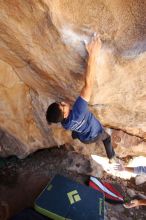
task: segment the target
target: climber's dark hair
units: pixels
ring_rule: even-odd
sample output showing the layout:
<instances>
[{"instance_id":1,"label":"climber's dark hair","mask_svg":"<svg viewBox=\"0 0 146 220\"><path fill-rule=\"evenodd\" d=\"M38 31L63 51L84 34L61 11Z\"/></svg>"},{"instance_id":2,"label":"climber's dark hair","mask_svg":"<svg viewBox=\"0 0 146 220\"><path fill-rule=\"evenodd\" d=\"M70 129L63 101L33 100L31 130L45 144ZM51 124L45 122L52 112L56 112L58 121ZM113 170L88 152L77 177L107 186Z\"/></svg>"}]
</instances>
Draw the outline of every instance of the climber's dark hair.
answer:
<instances>
[{"instance_id":1,"label":"climber's dark hair","mask_svg":"<svg viewBox=\"0 0 146 220\"><path fill-rule=\"evenodd\" d=\"M55 102L51 104L48 108L46 112L46 119L48 123L48 124L53 123L57 123L63 121L64 118L63 113L59 107L59 104Z\"/></svg>"}]
</instances>

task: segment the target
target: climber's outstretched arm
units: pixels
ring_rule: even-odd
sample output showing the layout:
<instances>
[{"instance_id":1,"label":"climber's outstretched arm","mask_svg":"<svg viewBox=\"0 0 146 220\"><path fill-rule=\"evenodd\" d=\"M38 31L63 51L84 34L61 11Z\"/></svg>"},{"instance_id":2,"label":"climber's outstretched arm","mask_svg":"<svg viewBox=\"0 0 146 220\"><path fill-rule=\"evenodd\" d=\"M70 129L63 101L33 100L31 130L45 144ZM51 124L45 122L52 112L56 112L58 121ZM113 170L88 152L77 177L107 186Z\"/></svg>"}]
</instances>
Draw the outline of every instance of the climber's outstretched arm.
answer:
<instances>
[{"instance_id":1,"label":"climber's outstretched arm","mask_svg":"<svg viewBox=\"0 0 146 220\"><path fill-rule=\"evenodd\" d=\"M90 99L93 86L94 75L95 75L97 68L96 60L99 55L99 54L101 47L102 44L100 38L96 36L94 36L89 44L86 45L86 48L88 52L89 58L88 56L87 68L85 74L84 85L81 91L80 96L85 100L88 102Z\"/></svg>"}]
</instances>

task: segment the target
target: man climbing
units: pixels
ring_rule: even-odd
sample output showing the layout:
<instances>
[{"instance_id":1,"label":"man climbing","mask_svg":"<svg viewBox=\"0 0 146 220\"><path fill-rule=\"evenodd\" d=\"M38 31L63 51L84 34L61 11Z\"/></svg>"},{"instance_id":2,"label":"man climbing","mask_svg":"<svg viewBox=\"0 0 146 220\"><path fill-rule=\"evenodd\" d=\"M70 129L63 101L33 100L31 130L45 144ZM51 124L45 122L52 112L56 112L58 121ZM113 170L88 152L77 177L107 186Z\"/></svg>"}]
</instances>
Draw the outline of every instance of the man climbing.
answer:
<instances>
[{"instance_id":1,"label":"man climbing","mask_svg":"<svg viewBox=\"0 0 146 220\"><path fill-rule=\"evenodd\" d=\"M93 86L94 76L96 72L97 68L96 58L100 55L100 52L102 44L100 38L94 35L91 42L88 44L86 44L86 49L88 53L87 69L86 70L85 74L84 85L80 93L80 95L76 100L71 111L70 106L68 103L62 102L56 102L51 104L48 108L46 114L46 118L49 124L52 123L56 123L61 122L63 128L68 129L72 131L72 136L73 138L77 138L82 142L86 144L89 144L98 141L99 139L102 140L105 147L106 153L110 163L114 162L115 160L115 153L112 146L111 142L111 138L109 134L106 133L102 125L88 109L88 103L90 99Z\"/></svg>"}]
</instances>

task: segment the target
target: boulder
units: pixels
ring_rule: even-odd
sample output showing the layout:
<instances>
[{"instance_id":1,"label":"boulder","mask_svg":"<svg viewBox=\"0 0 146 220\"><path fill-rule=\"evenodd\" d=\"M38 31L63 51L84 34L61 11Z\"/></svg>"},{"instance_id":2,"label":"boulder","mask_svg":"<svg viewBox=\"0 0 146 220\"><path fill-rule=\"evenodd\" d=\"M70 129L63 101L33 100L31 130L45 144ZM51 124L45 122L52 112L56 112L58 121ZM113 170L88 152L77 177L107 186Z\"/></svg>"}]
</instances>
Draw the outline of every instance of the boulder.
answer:
<instances>
[{"instance_id":1,"label":"boulder","mask_svg":"<svg viewBox=\"0 0 146 220\"><path fill-rule=\"evenodd\" d=\"M87 53L84 45L84 41L89 42L94 31L99 34L103 44L100 56L97 60L99 67L95 75L94 86L91 100L89 104L91 109L103 124L105 126L116 130L117 138L122 134L120 141L116 141L117 152L125 151L125 136L134 143L124 155L130 155L145 154L146 126L146 106L145 102L146 94L146 76L145 72L146 62L146 19L145 15L146 9L146 2L143 0L128 0L124 2L120 0L107 1L103 0L76 0L72 1L62 0L30 0L20 1L0 0L0 7L0 98L0 156L16 155L21 158L38 149L60 145L67 143L72 143L70 133L63 130L59 125L53 126L48 126L45 119L45 113L48 105L55 100L60 101L66 99L71 105L79 94L83 84L84 73L86 70L86 65Z\"/></svg>"}]
</instances>

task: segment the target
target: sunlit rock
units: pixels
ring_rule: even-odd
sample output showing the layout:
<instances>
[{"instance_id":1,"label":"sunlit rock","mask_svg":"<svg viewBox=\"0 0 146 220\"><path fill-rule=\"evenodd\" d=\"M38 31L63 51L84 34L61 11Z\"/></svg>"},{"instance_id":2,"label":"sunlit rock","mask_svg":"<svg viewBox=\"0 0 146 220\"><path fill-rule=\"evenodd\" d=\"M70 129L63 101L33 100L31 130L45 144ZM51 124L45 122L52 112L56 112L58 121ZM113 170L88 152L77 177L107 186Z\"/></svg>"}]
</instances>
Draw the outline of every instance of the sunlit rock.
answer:
<instances>
[{"instance_id":1,"label":"sunlit rock","mask_svg":"<svg viewBox=\"0 0 146 220\"><path fill-rule=\"evenodd\" d=\"M133 135L139 138L140 143L131 145L125 151L125 145L126 139L122 137L120 141L115 142L116 150L121 156L132 155L140 155L145 154L146 124L146 76L145 72L146 64L146 19L145 15L146 1L133 0L125 1L119 0L109 1L85 0L83 5L83 0L73 1L59 0L21 1L17 0L13 1L0 0L0 5L0 135L1 139L0 146L0 155L5 156L13 154L23 157L31 152L44 147L49 147L66 143L73 144L78 151L83 146L78 143L72 142L70 133L66 132L60 127L48 126L45 119L45 112L49 103L55 100L61 100L66 99L72 104L76 97L78 96L83 84L83 77L85 70L87 54L85 50L84 41L89 42L93 33L96 32L100 35L103 45L100 56L97 60L98 66L98 70L95 75L93 92L90 104L91 109L105 126L126 132L123 136L128 134L132 142ZM105 152L96 148L98 155Z\"/></svg>"}]
</instances>

